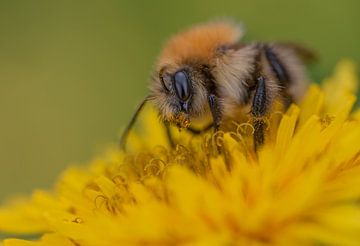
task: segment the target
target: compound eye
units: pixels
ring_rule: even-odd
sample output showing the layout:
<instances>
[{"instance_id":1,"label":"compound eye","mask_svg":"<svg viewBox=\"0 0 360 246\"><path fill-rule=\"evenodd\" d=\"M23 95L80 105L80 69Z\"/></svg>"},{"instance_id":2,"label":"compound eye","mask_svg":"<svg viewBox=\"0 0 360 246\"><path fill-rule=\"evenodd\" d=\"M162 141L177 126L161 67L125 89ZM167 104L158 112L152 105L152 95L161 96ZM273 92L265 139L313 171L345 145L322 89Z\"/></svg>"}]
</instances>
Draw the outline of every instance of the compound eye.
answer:
<instances>
[{"instance_id":1,"label":"compound eye","mask_svg":"<svg viewBox=\"0 0 360 246\"><path fill-rule=\"evenodd\" d=\"M177 96L180 100L185 101L190 97L191 89L191 87L189 79L187 73L184 71L179 71L175 73L174 78L174 85L175 91Z\"/></svg>"},{"instance_id":2,"label":"compound eye","mask_svg":"<svg viewBox=\"0 0 360 246\"><path fill-rule=\"evenodd\" d=\"M163 67L160 71L159 74L159 78L162 85L166 92L169 93L170 91L170 90L167 85L171 83L171 76L167 73L165 72L166 68L167 67Z\"/></svg>"}]
</instances>

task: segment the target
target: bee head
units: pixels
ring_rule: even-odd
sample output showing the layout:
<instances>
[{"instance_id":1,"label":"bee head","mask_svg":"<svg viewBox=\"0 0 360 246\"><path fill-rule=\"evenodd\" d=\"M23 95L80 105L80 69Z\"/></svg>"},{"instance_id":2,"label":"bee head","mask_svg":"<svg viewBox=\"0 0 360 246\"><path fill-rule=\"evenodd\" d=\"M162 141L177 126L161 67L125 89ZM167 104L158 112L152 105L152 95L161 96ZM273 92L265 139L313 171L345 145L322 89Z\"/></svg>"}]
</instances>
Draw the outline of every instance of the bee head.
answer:
<instances>
[{"instance_id":1,"label":"bee head","mask_svg":"<svg viewBox=\"0 0 360 246\"><path fill-rule=\"evenodd\" d=\"M155 80L152 87L152 97L151 97L160 110L160 116L163 120L171 122L182 128L187 128L190 124L191 118L200 116L205 112L206 106L206 79L201 68L190 65L181 65L183 66L171 67L163 67L156 77L156 74L153 79Z\"/></svg>"},{"instance_id":2,"label":"bee head","mask_svg":"<svg viewBox=\"0 0 360 246\"><path fill-rule=\"evenodd\" d=\"M213 22L205 24L198 25L177 34L170 39L166 44L158 59L150 88L151 92L150 97L158 108L160 112L160 119L175 123L181 127L188 127L192 118L199 117L209 112L208 100L207 99L209 89L213 84L214 77L212 71L216 63L217 53L220 47L235 43L242 35L242 31L240 27L231 22Z\"/></svg>"}]
</instances>

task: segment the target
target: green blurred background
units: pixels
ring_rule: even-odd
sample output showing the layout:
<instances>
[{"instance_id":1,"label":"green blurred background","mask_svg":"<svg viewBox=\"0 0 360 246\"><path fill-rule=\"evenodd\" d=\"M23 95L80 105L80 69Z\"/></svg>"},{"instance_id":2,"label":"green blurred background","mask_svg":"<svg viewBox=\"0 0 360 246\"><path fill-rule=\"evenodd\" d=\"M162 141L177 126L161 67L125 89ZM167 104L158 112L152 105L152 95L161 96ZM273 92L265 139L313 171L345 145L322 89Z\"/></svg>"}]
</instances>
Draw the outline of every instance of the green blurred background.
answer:
<instances>
[{"instance_id":1,"label":"green blurred background","mask_svg":"<svg viewBox=\"0 0 360 246\"><path fill-rule=\"evenodd\" d=\"M328 74L339 59L348 57L360 62L360 0L308 0L304 1L274 0L192 1L188 0L176 1L60 1L41 0L37 1L0 0L0 200L14 193L26 193L35 188L48 188L65 166L74 163L83 163L102 151L109 144L117 140L122 127L127 122L137 103L144 97L152 64L166 38L176 31L191 24L219 17L229 16L244 22L248 28L246 40L293 40L305 43L317 50L320 58L319 63L310 69L315 81Z\"/></svg>"}]
</instances>

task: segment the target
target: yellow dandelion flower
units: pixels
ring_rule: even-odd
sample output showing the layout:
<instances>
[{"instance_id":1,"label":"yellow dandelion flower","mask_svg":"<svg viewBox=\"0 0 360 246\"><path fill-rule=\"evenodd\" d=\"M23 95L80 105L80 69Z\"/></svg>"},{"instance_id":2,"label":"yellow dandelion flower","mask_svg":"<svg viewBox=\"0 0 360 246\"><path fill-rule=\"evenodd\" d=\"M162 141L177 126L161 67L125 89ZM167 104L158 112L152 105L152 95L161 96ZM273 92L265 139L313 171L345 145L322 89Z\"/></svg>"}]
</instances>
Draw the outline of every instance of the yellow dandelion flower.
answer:
<instances>
[{"instance_id":1,"label":"yellow dandelion flower","mask_svg":"<svg viewBox=\"0 0 360 246\"><path fill-rule=\"evenodd\" d=\"M335 75L325 81L322 86L312 85L301 104L291 106L286 113L273 112L269 118L268 140L256 155L253 151L251 140L251 124L238 124L235 131L197 137L192 137L183 132L179 134L177 140L180 144L174 149L168 148L164 130L156 119L156 114L151 109L147 109L140 135L132 134L129 141L134 153L124 153L115 149L109 151L100 158L95 160L87 167L72 167L65 171L58 181L53 191L35 191L29 199L20 198L9 202L0 209L0 230L4 232L30 234L43 234L40 239L32 241L17 239L4 239L4 246L80 245L85 246L131 245L358 245L360 241L360 111L353 111L357 83L353 63L344 60L337 66Z\"/></svg>"}]
</instances>

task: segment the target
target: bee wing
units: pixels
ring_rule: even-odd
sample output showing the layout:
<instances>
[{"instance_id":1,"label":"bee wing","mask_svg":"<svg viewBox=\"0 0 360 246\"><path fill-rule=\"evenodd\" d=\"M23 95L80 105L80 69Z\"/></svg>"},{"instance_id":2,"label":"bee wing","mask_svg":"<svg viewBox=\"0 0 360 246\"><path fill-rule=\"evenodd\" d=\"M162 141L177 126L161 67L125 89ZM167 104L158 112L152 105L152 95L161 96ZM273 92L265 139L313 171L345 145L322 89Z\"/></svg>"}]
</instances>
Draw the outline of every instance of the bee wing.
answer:
<instances>
[{"instance_id":1,"label":"bee wing","mask_svg":"<svg viewBox=\"0 0 360 246\"><path fill-rule=\"evenodd\" d=\"M318 60L318 56L314 50L303 44L298 43L294 42L280 42L276 44L278 45L291 50L301 59L302 63L303 62L306 64L310 64L315 62Z\"/></svg>"}]
</instances>

